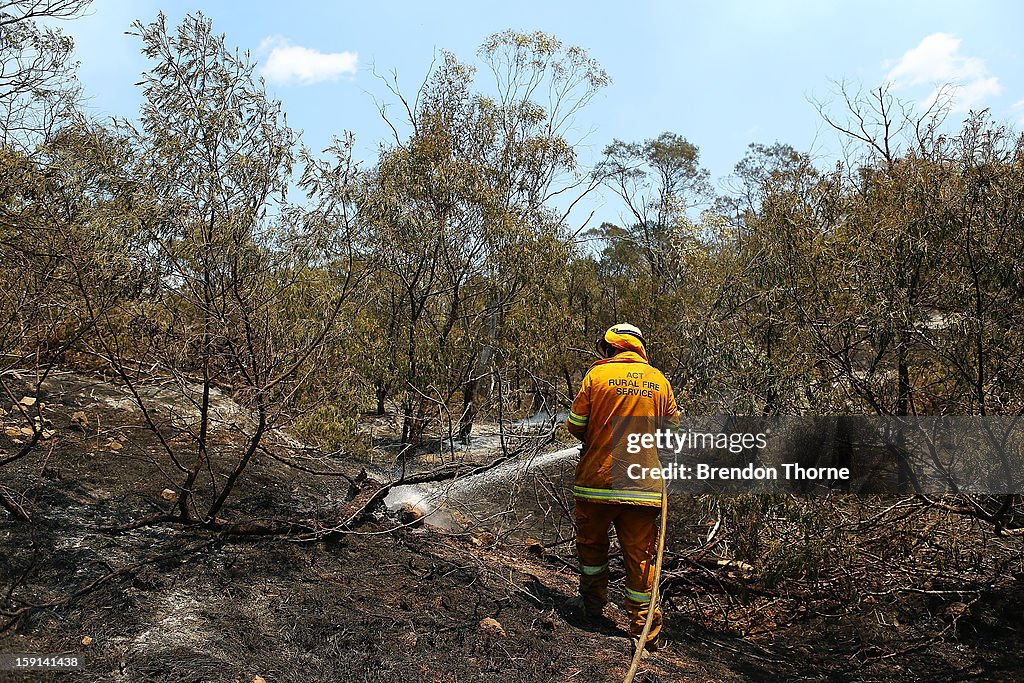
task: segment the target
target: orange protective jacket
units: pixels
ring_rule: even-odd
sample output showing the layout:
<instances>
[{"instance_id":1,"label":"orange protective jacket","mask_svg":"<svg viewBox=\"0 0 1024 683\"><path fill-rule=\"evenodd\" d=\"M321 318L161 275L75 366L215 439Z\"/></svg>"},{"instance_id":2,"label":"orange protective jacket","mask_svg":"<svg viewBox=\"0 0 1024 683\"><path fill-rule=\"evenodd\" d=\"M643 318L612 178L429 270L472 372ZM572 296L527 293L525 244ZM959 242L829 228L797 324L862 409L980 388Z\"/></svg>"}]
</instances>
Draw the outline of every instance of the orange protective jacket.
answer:
<instances>
[{"instance_id":1,"label":"orange protective jacket","mask_svg":"<svg viewBox=\"0 0 1024 683\"><path fill-rule=\"evenodd\" d=\"M628 438L631 433L652 432L657 428L677 424L678 409L671 385L660 371L648 363L645 351L638 341L629 345L634 349L619 352L615 356L595 362L584 378L579 392L573 402L566 425L570 433L583 440L583 448L575 473L573 493L578 498L599 502L657 506L661 504L662 487L660 479L648 477L641 479L630 476L630 465L639 464L643 467L659 467L656 448L639 448L638 443L628 450Z\"/></svg>"}]
</instances>

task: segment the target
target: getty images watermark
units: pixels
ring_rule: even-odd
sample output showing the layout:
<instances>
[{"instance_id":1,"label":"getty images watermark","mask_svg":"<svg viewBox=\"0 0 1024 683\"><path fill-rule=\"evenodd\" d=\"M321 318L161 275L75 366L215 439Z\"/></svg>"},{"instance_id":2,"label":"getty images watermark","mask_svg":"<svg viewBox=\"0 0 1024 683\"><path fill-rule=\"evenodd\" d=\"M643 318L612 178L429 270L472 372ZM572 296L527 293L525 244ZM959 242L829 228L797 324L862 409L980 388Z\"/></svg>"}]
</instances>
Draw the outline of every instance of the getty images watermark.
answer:
<instances>
[{"instance_id":1,"label":"getty images watermark","mask_svg":"<svg viewBox=\"0 0 1024 683\"><path fill-rule=\"evenodd\" d=\"M613 459L612 476L615 488L660 491L662 480L673 490L691 493L809 493L838 491L856 493L921 493L1024 494L1024 419L1009 417L880 417L862 416L764 417L717 417L684 417L677 426L655 425L652 418L619 418L613 421Z\"/></svg>"},{"instance_id":2,"label":"getty images watermark","mask_svg":"<svg viewBox=\"0 0 1024 683\"><path fill-rule=\"evenodd\" d=\"M698 461L691 464L671 461L667 464L652 467L633 462L627 466L627 476L634 480L648 479L713 481L775 481L781 478L789 480L828 481L849 481L850 467L810 466L796 462L782 462L778 466L757 464L752 460L741 466L716 465L707 461ZM722 450L734 455L749 451L768 449L768 432L705 432L675 429L656 429L652 432L632 432L627 434L626 452L632 455L642 454L645 449L657 449L658 453L668 452L674 455L695 450Z\"/></svg>"}]
</instances>

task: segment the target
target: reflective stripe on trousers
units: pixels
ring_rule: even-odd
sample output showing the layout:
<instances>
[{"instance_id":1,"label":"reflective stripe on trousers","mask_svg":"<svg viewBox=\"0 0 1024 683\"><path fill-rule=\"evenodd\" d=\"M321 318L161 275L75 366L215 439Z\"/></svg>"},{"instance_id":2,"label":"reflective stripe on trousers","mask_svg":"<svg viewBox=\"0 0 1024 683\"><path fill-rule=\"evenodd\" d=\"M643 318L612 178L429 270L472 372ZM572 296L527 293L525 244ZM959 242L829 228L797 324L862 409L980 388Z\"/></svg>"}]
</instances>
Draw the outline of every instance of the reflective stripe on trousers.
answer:
<instances>
[{"instance_id":1,"label":"reflective stripe on trousers","mask_svg":"<svg viewBox=\"0 0 1024 683\"><path fill-rule=\"evenodd\" d=\"M637 636L642 632L650 606L653 583L654 563L657 546L657 519L661 508L646 505L614 504L593 501L576 497L577 549L581 569L580 592L589 613L598 614L608 601L608 580L609 528L614 524L621 548L626 572L625 605L630 617L630 633ZM656 607L649 640L656 638L660 632L662 621L661 611ZM601 570L590 574L583 567Z\"/></svg>"}]
</instances>

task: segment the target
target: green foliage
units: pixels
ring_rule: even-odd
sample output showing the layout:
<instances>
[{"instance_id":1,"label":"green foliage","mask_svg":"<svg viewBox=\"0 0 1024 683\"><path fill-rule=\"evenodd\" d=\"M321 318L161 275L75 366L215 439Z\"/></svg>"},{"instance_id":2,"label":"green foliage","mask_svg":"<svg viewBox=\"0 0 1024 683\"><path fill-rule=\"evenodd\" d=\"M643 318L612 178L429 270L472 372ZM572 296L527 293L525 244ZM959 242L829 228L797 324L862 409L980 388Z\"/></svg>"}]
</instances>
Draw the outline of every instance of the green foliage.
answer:
<instances>
[{"instance_id":1,"label":"green foliage","mask_svg":"<svg viewBox=\"0 0 1024 683\"><path fill-rule=\"evenodd\" d=\"M297 419L292 429L295 435L306 444L330 452L344 452L347 456L364 457L368 450L365 438L358 433L359 417L371 403L372 392L354 371L341 371L337 369L332 374L335 378L333 386L326 390L317 403L309 406Z\"/></svg>"},{"instance_id":2,"label":"green foliage","mask_svg":"<svg viewBox=\"0 0 1024 683\"><path fill-rule=\"evenodd\" d=\"M771 587L787 579L814 581L821 576L830 575L832 565L844 565L856 551L844 531L843 522L835 506L825 505L819 500L787 495L747 495L720 497L720 503L731 545L731 555L754 566L759 578Z\"/></svg>"},{"instance_id":3,"label":"green foliage","mask_svg":"<svg viewBox=\"0 0 1024 683\"><path fill-rule=\"evenodd\" d=\"M37 0L10 0L0 5L0 124L0 146L32 155L37 145L45 143L64 125L79 118L77 108L80 94L75 72L77 65L73 60L74 45L71 38L52 25L54 19L68 19L81 14L92 0L62 0L58 2L41 2Z\"/></svg>"},{"instance_id":4,"label":"green foliage","mask_svg":"<svg viewBox=\"0 0 1024 683\"><path fill-rule=\"evenodd\" d=\"M301 148L278 103L267 95L248 56L230 48L201 14L171 28L163 17L133 27L153 65L144 77L140 124L103 126L73 115L55 119L56 103L74 101L68 39L23 17L7 23L0 59L12 69L0 78L4 120L30 124L32 146L7 125L0 149L0 275L9 285L0 294L0 332L5 368L88 353L127 375L141 367L205 387L222 387L261 417L261 431L292 424L325 448L356 444L355 415L369 409L401 411L404 442L417 443L449 417L463 436L501 390L532 391L567 404L592 358L593 343L609 324L628 320L644 329L653 361L667 373L688 412L754 414L1018 414L1024 407L1024 287L1024 138L983 114L971 115L957 131L943 127L944 112L933 111L916 122L891 118L900 109L885 88L848 98L850 124L825 118L850 141L848 158L831 169L817 168L810 156L782 143L752 145L736 168L728 196L713 198L697 146L678 133L609 144L595 169L582 169L573 136L577 117L610 79L587 53L543 33L500 32L485 40L473 65L445 52L413 98L388 81L404 120L381 108L395 135L366 169L353 160L353 135L344 134L322 155ZM808 533L796 564L751 539L745 551L796 575L827 559L815 538L823 532L794 503L774 501L761 513L782 515ZM563 208L601 182L620 198L626 219L578 234L569 225ZM192 473L205 469L205 433L197 435ZM734 518L750 529L757 511L748 500ZM3 89L19 73L34 90ZM15 1L0 11L5 21L26 4ZM46 113L17 107L47 102ZM62 4L75 13L86 3Z\"/></svg>"},{"instance_id":5,"label":"green foliage","mask_svg":"<svg viewBox=\"0 0 1024 683\"><path fill-rule=\"evenodd\" d=\"M563 136L576 113L608 79L579 48L566 48L551 37L508 32L492 36L479 51L496 80L491 93L475 91L475 69L446 54L411 104L394 88L409 115L410 136L383 150L368 187L368 205L372 207L373 262L380 268L370 278L373 293L359 322L362 339L372 340L382 359L365 364L378 386L392 382L406 416L402 439L415 442L421 438L428 415L455 411L461 433L469 433L479 396L478 383L497 369L521 361L533 339L518 335L519 321L529 301L536 301L542 288L554 288L568 248L560 222L545 204L554 193L574 187L575 160L574 148ZM544 104L535 100L542 84L555 96ZM400 381L388 380L384 375L397 370ZM461 393L462 407L448 406ZM560 324L557 318L532 325ZM548 311L556 316L562 311L549 305Z\"/></svg>"}]
</instances>

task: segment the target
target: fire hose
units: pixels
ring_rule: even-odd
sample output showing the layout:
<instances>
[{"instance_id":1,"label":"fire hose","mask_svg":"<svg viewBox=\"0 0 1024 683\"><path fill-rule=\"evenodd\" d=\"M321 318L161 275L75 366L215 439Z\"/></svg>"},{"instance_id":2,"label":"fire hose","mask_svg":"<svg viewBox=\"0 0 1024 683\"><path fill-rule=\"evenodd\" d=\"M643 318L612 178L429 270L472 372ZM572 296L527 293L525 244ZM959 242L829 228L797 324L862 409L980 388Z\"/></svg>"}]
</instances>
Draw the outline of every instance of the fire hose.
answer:
<instances>
[{"instance_id":1,"label":"fire hose","mask_svg":"<svg viewBox=\"0 0 1024 683\"><path fill-rule=\"evenodd\" d=\"M649 633L653 623L653 618L657 609L660 596L659 586L663 559L667 524L667 489L662 479L662 487L660 524L651 598L645 625L639 637L632 661L623 683L633 683L641 660Z\"/></svg>"}]
</instances>

